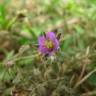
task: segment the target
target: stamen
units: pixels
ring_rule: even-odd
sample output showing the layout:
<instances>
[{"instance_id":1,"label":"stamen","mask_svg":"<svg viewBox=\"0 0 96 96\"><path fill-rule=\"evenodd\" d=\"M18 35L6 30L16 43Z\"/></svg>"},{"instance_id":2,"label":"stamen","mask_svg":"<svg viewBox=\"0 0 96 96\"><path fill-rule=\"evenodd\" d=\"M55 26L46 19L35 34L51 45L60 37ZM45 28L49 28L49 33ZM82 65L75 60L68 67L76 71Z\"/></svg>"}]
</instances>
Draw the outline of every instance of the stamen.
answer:
<instances>
[{"instance_id":1,"label":"stamen","mask_svg":"<svg viewBox=\"0 0 96 96\"><path fill-rule=\"evenodd\" d=\"M49 49L52 49L54 46L52 41L51 40L47 40L44 42L44 46Z\"/></svg>"}]
</instances>

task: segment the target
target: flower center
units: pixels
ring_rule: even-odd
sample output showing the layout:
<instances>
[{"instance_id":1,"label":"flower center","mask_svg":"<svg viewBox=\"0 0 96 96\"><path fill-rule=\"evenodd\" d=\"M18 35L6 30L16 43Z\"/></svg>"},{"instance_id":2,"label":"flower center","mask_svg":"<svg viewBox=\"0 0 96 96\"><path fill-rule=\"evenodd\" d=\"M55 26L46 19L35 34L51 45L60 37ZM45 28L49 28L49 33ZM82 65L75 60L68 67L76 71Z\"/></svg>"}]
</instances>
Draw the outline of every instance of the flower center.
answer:
<instances>
[{"instance_id":1,"label":"flower center","mask_svg":"<svg viewBox=\"0 0 96 96\"><path fill-rule=\"evenodd\" d=\"M47 40L44 42L44 46L49 49L52 49L54 46L53 42L51 40Z\"/></svg>"}]
</instances>

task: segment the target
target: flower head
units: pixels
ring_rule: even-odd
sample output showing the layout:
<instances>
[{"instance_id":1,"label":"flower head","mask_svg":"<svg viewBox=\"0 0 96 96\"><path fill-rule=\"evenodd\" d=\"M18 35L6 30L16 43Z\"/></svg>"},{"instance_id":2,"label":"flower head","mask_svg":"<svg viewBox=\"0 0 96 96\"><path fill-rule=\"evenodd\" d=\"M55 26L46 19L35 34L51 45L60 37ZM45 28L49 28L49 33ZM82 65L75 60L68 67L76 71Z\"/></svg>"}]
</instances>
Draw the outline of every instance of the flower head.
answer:
<instances>
[{"instance_id":1,"label":"flower head","mask_svg":"<svg viewBox=\"0 0 96 96\"><path fill-rule=\"evenodd\" d=\"M39 49L40 52L45 55L49 55L55 51L57 51L59 46L59 43L54 33L55 32L48 32L44 35L46 36L40 36L38 37Z\"/></svg>"}]
</instances>

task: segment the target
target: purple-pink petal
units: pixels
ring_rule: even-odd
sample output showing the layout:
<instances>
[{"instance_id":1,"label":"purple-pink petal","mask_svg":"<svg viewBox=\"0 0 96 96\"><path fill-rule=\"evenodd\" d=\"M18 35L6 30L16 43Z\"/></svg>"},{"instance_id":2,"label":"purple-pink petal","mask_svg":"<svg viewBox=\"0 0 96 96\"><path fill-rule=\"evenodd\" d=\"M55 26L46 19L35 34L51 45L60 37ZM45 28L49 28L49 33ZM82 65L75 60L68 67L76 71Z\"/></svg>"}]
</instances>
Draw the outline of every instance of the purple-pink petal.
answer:
<instances>
[{"instance_id":1,"label":"purple-pink petal","mask_svg":"<svg viewBox=\"0 0 96 96\"><path fill-rule=\"evenodd\" d=\"M47 32L46 35L46 39L48 39L52 41L55 41L56 37L54 33L55 32Z\"/></svg>"},{"instance_id":2,"label":"purple-pink petal","mask_svg":"<svg viewBox=\"0 0 96 96\"><path fill-rule=\"evenodd\" d=\"M48 54L48 49L42 46L41 47L40 45L39 50L42 54Z\"/></svg>"},{"instance_id":3,"label":"purple-pink petal","mask_svg":"<svg viewBox=\"0 0 96 96\"><path fill-rule=\"evenodd\" d=\"M44 36L39 36L38 39L39 46L43 45L45 40L46 40Z\"/></svg>"},{"instance_id":4,"label":"purple-pink petal","mask_svg":"<svg viewBox=\"0 0 96 96\"><path fill-rule=\"evenodd\" d=\"M54 44L54 50L58 50L59 46L59 43L57 39L53 42Z\"/></svg>"}]
</instances>

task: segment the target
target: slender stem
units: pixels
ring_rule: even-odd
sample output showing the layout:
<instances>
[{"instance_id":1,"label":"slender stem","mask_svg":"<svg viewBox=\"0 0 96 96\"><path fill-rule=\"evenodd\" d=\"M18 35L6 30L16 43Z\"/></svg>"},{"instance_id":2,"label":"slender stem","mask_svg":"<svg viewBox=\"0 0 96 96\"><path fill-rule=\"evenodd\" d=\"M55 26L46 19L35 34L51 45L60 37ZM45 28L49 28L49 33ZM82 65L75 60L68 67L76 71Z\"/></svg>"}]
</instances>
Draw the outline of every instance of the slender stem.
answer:
<instances>
[{"instance_id":1,"label":"slender stem","mask_svg":"<svg viewBox=\"0 0 96 96\"><path fill-rule=\"evenodd\" d=\"M93 70L81 79L74 87L75 88L79 87L82 83L86 80L95 72L96 72L96 68Z\"/></svg>"},{"instance_id":2,"label":"slender stem","mask_svg":"<svg viewBox=\"0 0 96 96\"><path fill-rule=\"evenodd\" d=\"M90 92L84 93L80 96L93 96L94 95L95 96L96 95L96 91L92 91Z\"/></svg>"},{"instance_id":3,"label":"slender stem","mask_svg":"<svg viewBox=\"0 0 96 96\"><path fill-rule=\"evenodd\" d=\"M75 85L76 87L78 83L82 78L84 74L86 67L87 64L85 64L82 66L82 70L80 75L78 79L76 84Z\"/></svg>"}]
</instances>

